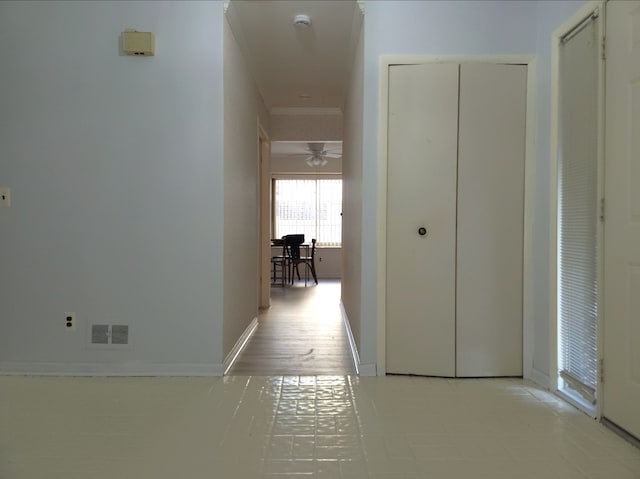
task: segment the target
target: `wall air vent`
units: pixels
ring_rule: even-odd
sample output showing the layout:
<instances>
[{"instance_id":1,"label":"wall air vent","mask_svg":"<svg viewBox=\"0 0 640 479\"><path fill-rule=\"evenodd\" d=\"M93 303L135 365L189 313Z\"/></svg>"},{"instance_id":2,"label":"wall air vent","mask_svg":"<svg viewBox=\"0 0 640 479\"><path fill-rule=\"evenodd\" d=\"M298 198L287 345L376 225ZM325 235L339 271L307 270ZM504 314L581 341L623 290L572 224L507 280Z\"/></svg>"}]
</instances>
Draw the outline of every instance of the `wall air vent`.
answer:
<instances>
[{"instance_id":1,"label":"wall air vent","mask_svg":"<svg viewBox=\"0 0 640 479\"><path fill-rule=\"evenodd\" d=\"M111 330L111 344L115 344L124 345L128 344L129 338L129 325L112 325Z\"/></svg>"},{"instance_id":2,"label":"wall air vent","mask_svg":"<svg viewBox=\"0 0 640 479\"><path fill-rule=\"evenodd\" d=\"M130 329L129 325L117 324L112 325L104 324L92 324L90 330L90 344L92 345L104 347L127 348L130 346L130 339L129 335Z\"/></svg>"},{"instance_id":3,"label":"wall air vent","mask_svg":"<svg viewBox=\"0 0 640 479\"><path fill-rule=\"evenodd\" d=\"M93 324L91 330L91 344L109 344L109 325L103 325Z\"/></svg>"}]
</instances>

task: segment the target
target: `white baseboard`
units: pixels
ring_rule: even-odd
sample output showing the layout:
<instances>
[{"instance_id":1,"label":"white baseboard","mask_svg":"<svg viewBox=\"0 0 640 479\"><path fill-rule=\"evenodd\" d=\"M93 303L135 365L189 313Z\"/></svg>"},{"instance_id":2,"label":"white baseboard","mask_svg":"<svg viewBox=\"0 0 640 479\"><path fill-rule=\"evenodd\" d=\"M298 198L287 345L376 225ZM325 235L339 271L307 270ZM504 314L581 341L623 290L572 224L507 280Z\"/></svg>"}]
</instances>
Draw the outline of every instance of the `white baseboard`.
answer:
<instances>
[{"instance_id":1,"label":"white baseboard","mask_svg":"<svg viewBox=\"0 0 640 479\"><path fill-rule=\"evenodd\" d=\"M360 368L360 361L358 352L352 332L346 311L341 300L340 303L340 309L344 325L347 335L350 349L352 357L355 367L357 375L361 375Z\"/></svg>"},{"instance_id":2,"label":"white baseboard","mask_svg":"<svg viewBox=\"0 0 640 479\"><path fill-rule=\"evenodd\" d=\"M550 379L548 374L541 371L533 367L530 372L530 377L526 377L545 389L550 390Z\"/></svg>"},{"instance_id":3,"label":"white baseboard","mask_svg":"<svg viewBox=\"0 0 640 479\"><path fill-rule=\"evenodd\" d=\"M356 344L352 332L346 311L341 300L340 302L340 307L345 329L347 333L352 359L354 363L357 375L362 376L376 376L377 369L376 364L361 364Z\"/></svg>"},{"instance_id":4,"label":"white baseboard","mask_svg":"<svg viewBox=\"0 0 640 479\"><path fill-rule=\"evenodd\" d=\"M258 320L256 316L250 323L236 342L233 347L229 353L226 357L223 364L224 368L223 370L225 375L230 370L237 358L244 348L254 333L258 326Z\"/></svg>"},{"instance_id":5,"label":"white baseboard","mask_svg":"<svg viewBox=\"0 0 640 479\"><path fill-rule=\"evenodd\" d=\"M222 364L182 363L142 363L138 362L120 363L66 363L44 362L0 362L0 375L30 375L53 376L111 376L115 377L156 376L222 376L224 369Z\"/></svg>"}]
</instances>

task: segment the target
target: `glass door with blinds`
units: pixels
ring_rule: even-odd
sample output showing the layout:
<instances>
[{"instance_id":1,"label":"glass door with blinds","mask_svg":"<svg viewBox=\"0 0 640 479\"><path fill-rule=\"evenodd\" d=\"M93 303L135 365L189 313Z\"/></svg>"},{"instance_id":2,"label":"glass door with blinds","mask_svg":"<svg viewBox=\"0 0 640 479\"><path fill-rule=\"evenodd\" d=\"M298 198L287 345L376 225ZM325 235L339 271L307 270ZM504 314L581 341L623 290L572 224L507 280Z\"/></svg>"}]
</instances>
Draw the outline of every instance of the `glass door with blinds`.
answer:
<instances>
[{"instance_id":1,"label":"glass door with blinds","mask_svg":"<svg viewBox=\"0 0 640 479\"><path fill-rule=\"evenodd\" d=\"M596 10L560 39L559 52L559 107L560 121L558 161L557 259L558 377L558 390L586 411L595 414L598 388L598 336L600 256L601 245L599 169L600 151L599 131L601 127L599 119L600 89L600 19Z\"/></svg>"}]
</instances>

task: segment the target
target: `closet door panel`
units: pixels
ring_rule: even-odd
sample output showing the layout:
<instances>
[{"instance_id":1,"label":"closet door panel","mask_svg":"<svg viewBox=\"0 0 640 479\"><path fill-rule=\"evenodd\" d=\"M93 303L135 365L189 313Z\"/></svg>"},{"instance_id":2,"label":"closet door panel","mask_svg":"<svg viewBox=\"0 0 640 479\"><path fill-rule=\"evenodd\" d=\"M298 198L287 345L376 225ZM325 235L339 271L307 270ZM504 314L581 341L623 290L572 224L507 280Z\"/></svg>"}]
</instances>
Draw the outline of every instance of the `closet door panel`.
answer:
<instances>
[{"instance_id":1,"label":"closet door panel","mask_svg":"<svg viewBox=\"0 0 640 479\"><path fill-rule=\"evenodd\" d=\"M522 290L523 256L524 159L525 149L526 65L465 64L461 66L460 79L459 151L458 162L456 327L457 377L522 376Z\"/></svg>"},{"instance_id":2,"label":"closet door panel","mask_svg":"<svg viewBox=\"0 0 640 479\"><path fill-rule=\"evenodd\" d=\"M428 64L391 66L389 81L389 108L387 222L386 372L438 376L455 376L455 238L458 87L458 64ZM419 235L420 226L426 229L426 235Z\"/></svg>"}]
</instances>

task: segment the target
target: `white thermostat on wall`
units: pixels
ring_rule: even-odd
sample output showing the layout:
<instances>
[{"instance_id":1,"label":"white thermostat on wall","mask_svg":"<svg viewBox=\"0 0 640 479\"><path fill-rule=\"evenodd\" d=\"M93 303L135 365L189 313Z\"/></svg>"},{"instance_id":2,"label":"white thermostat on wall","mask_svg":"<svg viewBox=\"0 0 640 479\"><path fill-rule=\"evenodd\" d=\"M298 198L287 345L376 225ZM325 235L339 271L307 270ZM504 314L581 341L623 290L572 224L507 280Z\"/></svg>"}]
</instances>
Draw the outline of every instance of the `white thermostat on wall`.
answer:
<instances>
[{"instance_id":1,"label":"white thermostat on wall","mask_svg":"<svg viewBox=\"0 0 640 479\"><path fill-rule=\"evenodd\" d=\"M128 55L145 56L155 56L155 43L154 34L151 32L141 32L127 28L122 34L122 44L123 52Z\"/></svg>"}]
</instances>

